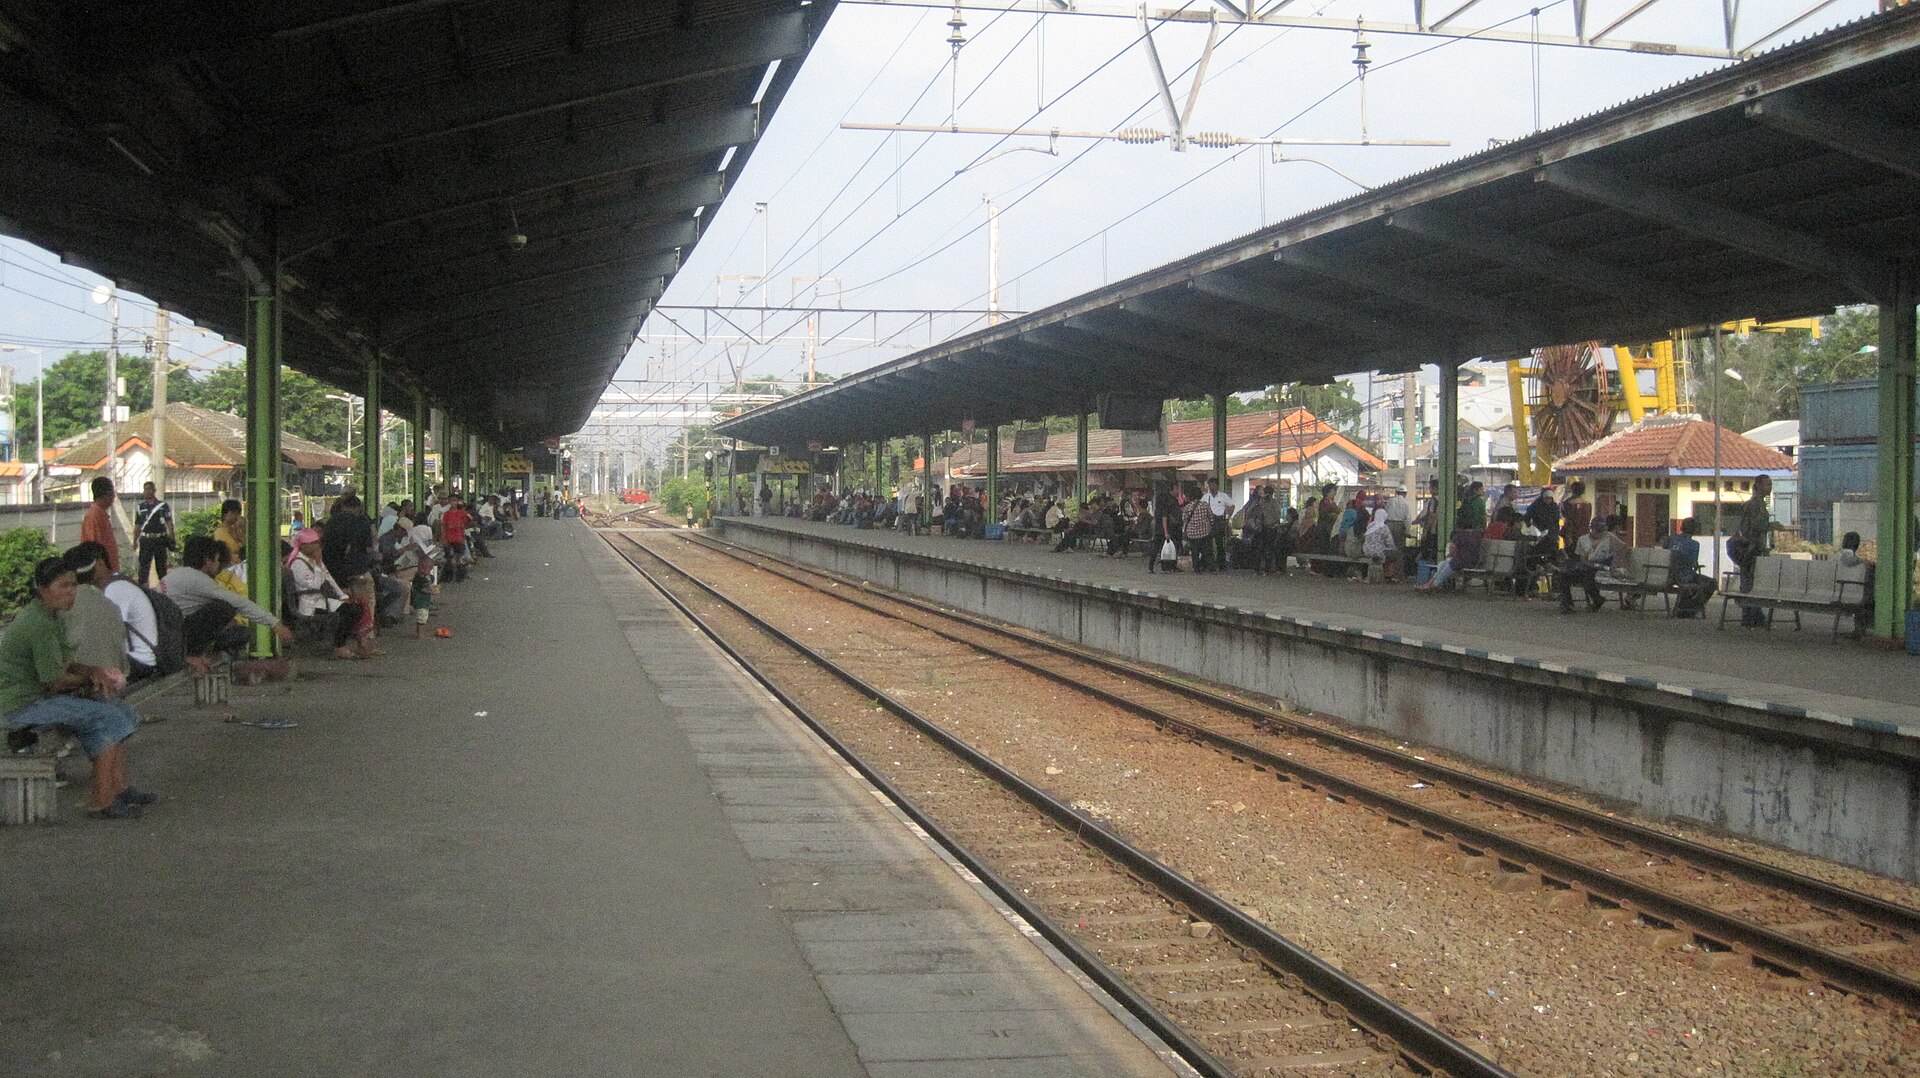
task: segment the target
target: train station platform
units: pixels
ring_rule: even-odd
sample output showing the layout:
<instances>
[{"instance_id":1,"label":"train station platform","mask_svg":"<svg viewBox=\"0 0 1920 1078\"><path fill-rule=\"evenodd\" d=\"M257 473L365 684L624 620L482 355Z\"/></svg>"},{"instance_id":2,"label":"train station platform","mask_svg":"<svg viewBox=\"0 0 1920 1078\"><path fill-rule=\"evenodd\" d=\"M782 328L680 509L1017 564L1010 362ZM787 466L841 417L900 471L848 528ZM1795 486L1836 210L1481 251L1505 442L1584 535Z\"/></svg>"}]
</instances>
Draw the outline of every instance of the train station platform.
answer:
<instances>
[{"instance_id":1,"label":"train station platform","mask_svg":"<svg viewBox=\"0 0 1920 1078\"><path fill-rule=\"evenodd\" d=\"M1049 545L910 536L781 518L718 519L723 537L797 562L840 570L881 584L1283 700L1303 708L1625 803L1651 816L1687 819L1902 877L1920 874L1920 670L1913 657L1861 642L1830 639L1827 619L1808 615L1805 630L1715 630L1715 621L1666 619L1658 609L1561 615L1556 603L1496 597L1416 594L1412 588L1310 576L1263 577L1249 573L1148 575L1144 560L1084 552L1052 553Z\"/></svg>"},{"instance_id":2,"label":"train station platform","mask_svg":"<svg viewBox=\"0 0 1920 1078\"><path fill-rule=\"evenodd\" d=\"M446 586L435 617L451 639L386 638L379 660L304 664L296 681L234 688L235 718L294 718L299 726L275 731L226 721L176 692L151 709L168 721L143 728L131 744L134 781L164 798L138 822L89 822L77 811L82 781L64 792L61 823L0 830L7 882L0 928L0 1072L12 1076L339 1074L961 1076L1167 1075L1163 1059L703 639L576 520L529 520L468 583Z\"/></svg>"}]
</instances>

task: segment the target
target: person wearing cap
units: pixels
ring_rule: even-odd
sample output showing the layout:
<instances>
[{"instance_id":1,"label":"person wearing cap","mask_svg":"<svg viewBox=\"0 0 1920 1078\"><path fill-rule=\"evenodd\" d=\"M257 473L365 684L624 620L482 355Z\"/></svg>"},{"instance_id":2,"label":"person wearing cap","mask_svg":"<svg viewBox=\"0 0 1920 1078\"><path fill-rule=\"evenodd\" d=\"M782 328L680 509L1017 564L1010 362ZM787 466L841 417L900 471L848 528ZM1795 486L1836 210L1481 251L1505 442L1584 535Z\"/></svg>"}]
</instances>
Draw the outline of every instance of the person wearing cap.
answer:
<instances>
[{"instance_id":1,"label":"person wearing cap","mask_svg":"<svg viewBox=\"0 0 1920 1078\"><path fill-rule=\"evenodd\" d=\"M93 763L88 815L98 820L138 819L142 806L153 804L158 797L129 785L125 742L138 728L140 720L132 707L116 698L125 687L125 678L117 668L91 666L74 660L58 617L72 606L78 582L62 555L39 561L33 568L25 603L0 639L0 713L13 741L15 730L32 739L36 727L59 727L71 732Z\"/></svg>"},{"instance_id":2,"label":"person wearing cap","mask_svg":"<svg viewBox=\"0 0 1920 1078\"><path fill-rule=\"evenodd\" d=\"M1619 543L1601 518L1591 518L1588 523L1588 533L1579 540L1561 573L1557 589L1560 595L1560 607L1563 614L1574 613L1572 592L1576 583L1584 588L1590 610L1598 611L1605 601L1596 586L1596 579L1600 571L1612 564L1619 552Z\"/></svg>"},{"instance_id":3,"label":"person wearing cap","mask_svg":"<svg viewBox=\"0 0 1920 1078\"><path fill-rule=\"evenodd\" d=\"M374 653L360 630L365 609L361 602L349 596L329 571L322 558L322 534L309 527L293 535L294 551L288 556L287 567L292 578L294 611L299 618L317 620L331 616L333 657L337 659L371 658Z\"/></svg>"}]
</instances>

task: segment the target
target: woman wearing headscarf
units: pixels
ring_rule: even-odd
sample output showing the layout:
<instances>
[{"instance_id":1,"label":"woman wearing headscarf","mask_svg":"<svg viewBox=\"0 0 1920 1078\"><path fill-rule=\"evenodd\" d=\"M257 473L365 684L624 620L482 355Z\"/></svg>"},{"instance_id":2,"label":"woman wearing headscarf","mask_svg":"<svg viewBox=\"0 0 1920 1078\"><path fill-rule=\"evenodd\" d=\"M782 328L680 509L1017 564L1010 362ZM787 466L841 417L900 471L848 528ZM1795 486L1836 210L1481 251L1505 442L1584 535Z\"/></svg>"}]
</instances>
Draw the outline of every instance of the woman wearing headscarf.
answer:
<instances>
[{"instance_id":1,"label":"woman wearing headscarf","mask_svg":"<svg viewBox=\"0 0 1920 1078\"><path fill-rule=\"evenodd\" d=\"M1394 542L1392 532L1388 525L1386 509L1382 508L1373 510L1372 519L1365 532L1363 544L1363 556L1383 567L1383 578L1388 582L1397 582L1399 575L1398 558L1394 556Z\"/></svg>"},{"instance_id":2,"label":"woman wearing headscarf","mask_svg":"<svg viewBox=\"0 0 1920 1078\"><path fill-rule=\"evenodd\" d=\"M153 804L157 796L131 787L127 777L125 741L139 728L138 715L130 705L116 699L127 683L118 668L89 666L73 661L58 615L73 605L77 584L75 575L60 556L46 558L34 565L27 601L0 639L0 712L10 733L57 726L71 731L92 762L89 817L106 820L138 818L141 806Z\"/></svg>"},{"instance_id":3,"label":"woman wearing headscarf","mask_svg":"<svg viewBox=\"0 0 1920 1078\"><path fill-rule=\"evenodd\" d=\"M322 536L316 529L304 528L292 537L293 552L288 556L287 567L292 579L296 615L303 619L319 619L322 615L331 616L333 657L337 659L371 658L374 653L359 630L366 610L362 604L351 599L325 566L321 553Z\"/></svg>"}]
</instances>

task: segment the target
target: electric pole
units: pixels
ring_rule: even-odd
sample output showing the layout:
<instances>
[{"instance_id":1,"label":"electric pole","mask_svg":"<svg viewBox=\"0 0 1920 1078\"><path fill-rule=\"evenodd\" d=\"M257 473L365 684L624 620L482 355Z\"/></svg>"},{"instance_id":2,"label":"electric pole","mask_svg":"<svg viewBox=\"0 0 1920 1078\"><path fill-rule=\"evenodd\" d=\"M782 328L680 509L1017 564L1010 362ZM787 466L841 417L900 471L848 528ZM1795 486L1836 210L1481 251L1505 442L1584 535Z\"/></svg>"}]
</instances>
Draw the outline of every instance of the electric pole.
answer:
<instances>
[{"instance_id":1,"label":"electric pole","mask_svg":"<svg viewBox=\"0 0 1920 1078\"><path fill-rule=\"evenodd\" d=\"M989 196L982 195L987 207L988 225L988 326L998 325L1002 319L999 293L1000 279L1000 242L998 210Z\"/></svg>"},{"instance_id":2,"label":"electric pole","mask_svg":"<svg viewBox=\"0 0 1920 1078\"><path fill-rule=\"evenodd\" d=\"M168 361L170 341L170 313L162 306L156 310L155 322L153 376L152 461L150 471L158 496L163 500L166 496L166 426Z\"/></svg>"}]
</instances>

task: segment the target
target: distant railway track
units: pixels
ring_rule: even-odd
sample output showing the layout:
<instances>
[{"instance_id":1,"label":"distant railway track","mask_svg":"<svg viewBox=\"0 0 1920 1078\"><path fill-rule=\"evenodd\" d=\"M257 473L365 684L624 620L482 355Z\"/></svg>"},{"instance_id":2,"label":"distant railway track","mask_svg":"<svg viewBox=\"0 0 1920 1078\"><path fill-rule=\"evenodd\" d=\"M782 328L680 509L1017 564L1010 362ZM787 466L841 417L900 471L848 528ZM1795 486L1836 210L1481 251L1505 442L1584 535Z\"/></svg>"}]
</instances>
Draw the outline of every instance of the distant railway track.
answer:
<instances>
[{"instance_id":1,"label":"distant railway track","mask_svg":"<svg viewBox=\"0 0 1920 1078\"><path fill-rule=\"evenodd\" d=\"M746 605L634 537L607 533L608 544L659 591L1108 991L1204 1074L1241 1076L1311 1069L1315 1073L1442 1073L1466 1078L1510 1073L1128 842L1122 836L946 731L940 724L749 609ZM920 736L896 745L902 725Z\"/></svg>"},{"instance_id":2,"label":"distant railway track","mask_svg":"<svg viewBox=\"0 0 1920 1078\"><path fill-rule=\"evenodd\" d=\"M789 565L703 535L690 537L706 549L882 616L899 619L1055 681L1276 775L1368 807L1385 818L1480 863L1503 884L1536 885L1558 891L1567 904L1632 918L1702 952L1703 962L1746 961L1780 975L1799 977L1919 1014L1920 911L1416 757L1303 720L1257 701L1238 698L1075 645L884 590L837 574ZM1237 723L1284 744L1255 745L1227 728Z\"/></svg>"}]
</instances>

